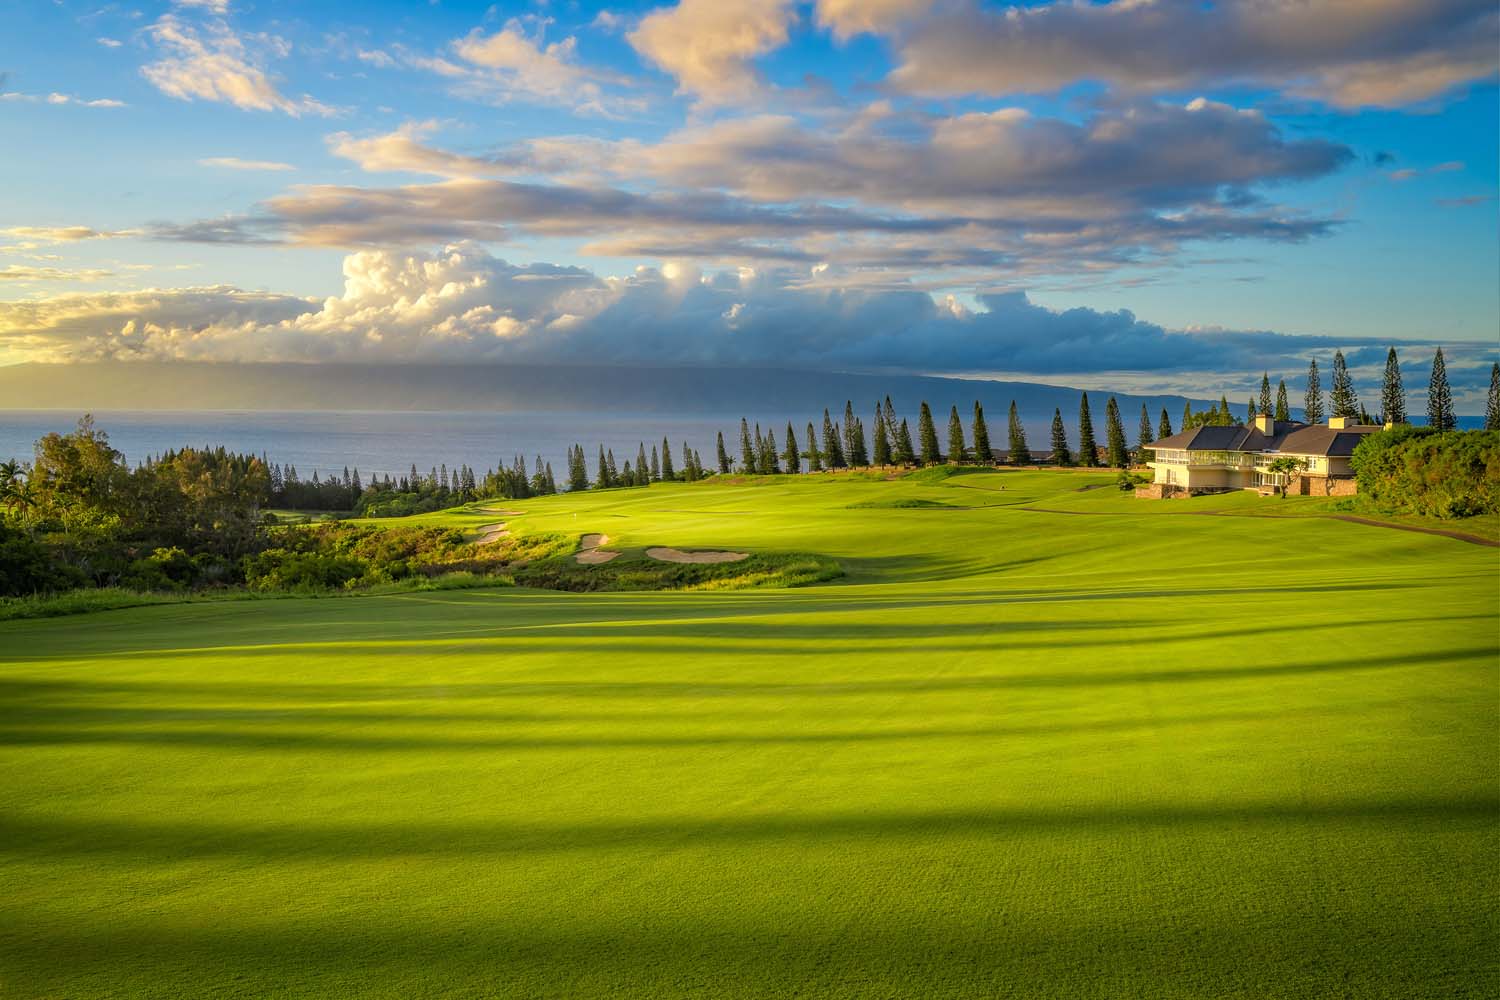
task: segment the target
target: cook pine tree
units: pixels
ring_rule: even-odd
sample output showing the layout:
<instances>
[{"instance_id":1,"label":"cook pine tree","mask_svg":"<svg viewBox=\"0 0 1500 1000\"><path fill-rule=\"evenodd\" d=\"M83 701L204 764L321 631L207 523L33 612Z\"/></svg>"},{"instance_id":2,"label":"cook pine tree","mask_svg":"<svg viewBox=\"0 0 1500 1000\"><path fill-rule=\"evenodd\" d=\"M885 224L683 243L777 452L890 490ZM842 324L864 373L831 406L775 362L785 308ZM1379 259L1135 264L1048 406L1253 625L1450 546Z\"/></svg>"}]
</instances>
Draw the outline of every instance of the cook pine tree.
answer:
<instances>
[{"instance_id":1,"label":"cook pine tree","mask_svg":"<svg viewBox=\"0 0 1500 1000\"><path fill-rule=\"evenodd\" d=\"M1349 373L1345 359L1341 351L1336 351L1333 362L1332 375L1332 387L1330 395L1331 416L1354 419L1360 415L1360 407L1352 378Z\"/></svg>"},{"instance_id":2,"label":"cook pine tree","mask_svg":"<svg viewBox=\"0 0 1500 1000\"><path fill-rule=\"evenodd\" d=\"M873 464L879 467L885 467L892 464L892 451L889 430L881 407L878 402L875 407L874 422L874 436L872 452Z\"/></svg>"},{"instance_id":3,"label":"cook pine tree","mask_svg":"<svg viewBox=\"0 0 1500 1000\"><path fill-rule=\"evenodd\" d=\"M898 463L907 466L916 464L916 455L910 431L906 419L902 417L895 443L895 451Z\"/></svg>"},{"instance_id":4,"label":"cook pine tree","mask_svg":"<svg viewBox=\"0 0 1500 1000\"><path fill-rule=\"evenodd\" d=\"M975 461L987 465L994 463L994 455L989 436L982 406L977 399L973 407L972 429L973 449Z\"/></svg>"},{"instance_id":5,"label":"cook pine tree","mask_svg":"<svg viewBox=\"0 0 1500 1000\"><path fill-rule=\"evenodd\" d=\"M922 464L930 466L940 464L943 460L931 411L927 402L923 401L920 406L918 435L920 443L920 459Z\"/></svg>"},{"instance_id":6,"label":"cook pine tree","mask_svg":"<svg viewBox=\"0 0 1500 1000\"><path fill-rule=\"evenodd\" d=\"M1079 449L1078 458L1079 464L1085 467L1097 467L1099 463L1088 397L1086 391L1081 397L1079 417Z\"/></svg>"},{"instance_id":7,"label":"cook pine tree","mask_svg":"<svg viewBox=\"0 0 1500 1000\"><path fill-rule=\"evenodd\" d=\"M750 432L747 420L742 416L741 425L741 465L743 473L754 474L758 467L757 453L753 442L750 436Z\"/></svg>"},{"instance_id":8,"label":"cook pine tree","mask_svg":"<svg viewBox=\"0 0 1500 1000\"><path fill-rule=\"evenodd\" d=\"M1116 468L1126 468L1129 464L1128 447L1119 408L1115 397L1111 396L1106 406L1107 442L1109 465Z\"/></svg>"},{"instance_id":9,"label":"cook pine tree","mask_svg":"<svg viewBox=\"0 0 1500 1000\"><path fill-rule=\"evenodd\" d=\"M1388 351L1382 383L1381 406L1381 417L1383 423L1405 424L1407 420L1404 389L1396 350L1392 346Z\"/></svg>"},{"instance_id":10,"label":"cook pine tree","mask_svg":"<svg viewBox=\"0 0 1500 1000\"><path fill-rule=\"evenodd\" d=\"M785 437L785 449L782 456L785 470L788 474L798 474L801 470L801 457L791 423L787 423Z\"/></svg>"},{"instance_id":11,"label":"cook pine tree","mask_svg":"<svg viewBox=\"0 0 1500 1000\"><path fill-rule=\"evenodd\" d=\"M1055 408L1054 415L1051 426L1051 446L1053 454L1053 463L1059 466L1069 466L1073 464L1072 456L1069 450L1065 427L1060 414L1060 408Z\"/></svg>"},{"instance_id":12,"label":"cook pine tree","mask_svg":"<svg viewBox=\"0 0 1500 1000\"><path fill-rule=\"evenodd\" d=\"M726 450L722 430L717 435L717 453L716 457L720 473L726 474L731 471L731 462L728 454Z\"/></svg>"},{"instance_id":13,"label":"cook pine tree","mask_svg":"<svg viewBox=\"0 0 1500 1000\"><path fill-rule=\"evenodd\" d=\"M822 435L824 459L825 466L830 469L837 469L846 467L844 456L837 427L831 420L829 411L825 408L823 419Z\"/></svg>"},{"instance_id":14,"label":"cook pine tree","mask_svg":"<svg viewBox=\"0 0 1500 1000\"><path fill-rule=\"evenodd\" d=\"M1456 421L1443 353L1439 346L1435 354L1429 382L1428 399L1428 425L1439 431L1449 431L1455 429Z\"/></svg>"},{"instance_id":15,"label":"cook pine tree","mask_svg":"<svg viewBox=\"0 0 1500 1000\"><path fill-rule=\"evenodd\" d=\"M1304 421L1309 424L1316 424L1323 421L1325 412L1319 371L1316 360L1312 358L1309 365L1304 403Z\"/></svg>"},{"instance_id":16,"label":"cook pine tree","mask_svg":"<svg viewBox=\"0 0 1500 1000\"><path fill-rule=\"evenodd\" d=\"M1286 384L1283 378L1279 382L1276 397L1274 413L1274 420L1278 422L1290 422L1291 420Z\"/></svg>"},{"instance_id":17,"label":"cook pine tree","mask_svg":"<svg viewBox=\"0 0 1500 1000\"><path fill-rule=\"evenodd\" d=\"M1152 426L1146 404L1142 403L1138 429L1138 448L1143 454L1147 448L1154 440Z\"/></svg>"},{"instance_id":18,"label":"cook pine tree","mask_svg":"<svg viewBox=\"0 0 1500 1000\"><path fill-rule=\"evenodd\" d=\"M1268 414L1273 413L1273 402L1268 373L1263 373L1259 396L1259 407L1258 412Z\"/></svg>"},{"instance_id":19,"label":"cook pine tree","mask_svg":"<svg viewBox=\"0 0 1500 1000\"><path fill-rule=\"evenodd\" d=\"M947 435L948 439L948 461L957 464L962 464L966 456L966 448L962 425L955 405L950 408L950 416Z\"/></svg>"},{"instance_id":20,"label":"cook pine tree","mask_svg":"<svg viewBox=\"0 0 1500 1000\"><path fill-rule=\"evenodd\" d=\"M805 438L807 445L806 455L808 459L810 472L821 472L823 468L821 451L818 447L813 425L810 420L806 425Z\"/></svg>"},{"instance_id":21,"label":"cook pine tree","mask_svg":"<svg viewBox=\"0 0 1500 1000\"><path fill-rule=\"evenodd\" d=\"M1161 411L1157 430L1156 439L1159 440L1172 436L1173 430L1167 410L1164 406Z\"/></svg>"},{"instance_id":22,"label":"cook pine tree","mask_svg":"<svg viewBox=\"0 0 1500 1000\"><path fill-rule=\"evenodd\" d=\"M1016 402L1012 400L1009 405L1008 418L1008 442L1010 464L1015 466L1030 465L1031 458L1026 439L1024 427L1020 418Z\"/></svg>"}]
</instances>

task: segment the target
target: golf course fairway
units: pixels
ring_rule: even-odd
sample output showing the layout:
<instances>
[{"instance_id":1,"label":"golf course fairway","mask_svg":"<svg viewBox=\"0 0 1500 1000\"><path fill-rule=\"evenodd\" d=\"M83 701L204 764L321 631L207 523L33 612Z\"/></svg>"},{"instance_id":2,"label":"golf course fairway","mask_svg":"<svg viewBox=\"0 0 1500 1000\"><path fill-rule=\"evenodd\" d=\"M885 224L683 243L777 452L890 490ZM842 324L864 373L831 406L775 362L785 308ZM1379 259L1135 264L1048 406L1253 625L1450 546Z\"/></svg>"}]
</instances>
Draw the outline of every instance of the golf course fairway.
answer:
<instances>
[{"instance_id":1,"label":"golf course fairway","mask_svg":"<svg viewBox=\"0 0 1500 1000\"><path fill-rule=\"evenodd\" d=\"M810 587L577 593L505 587L363 596L182 603L0 625L0 997L1488 997L1500 993L1500 550L1461 540L1333 520L1317 505L1244 495L1162 503L1118 492L1111 473L935 471L893 480L830 475L710 482L554 496L409 521L606 537L617 570L653 547L815 555L836 561L845 575Z\"/></svg>"}]
</instances>

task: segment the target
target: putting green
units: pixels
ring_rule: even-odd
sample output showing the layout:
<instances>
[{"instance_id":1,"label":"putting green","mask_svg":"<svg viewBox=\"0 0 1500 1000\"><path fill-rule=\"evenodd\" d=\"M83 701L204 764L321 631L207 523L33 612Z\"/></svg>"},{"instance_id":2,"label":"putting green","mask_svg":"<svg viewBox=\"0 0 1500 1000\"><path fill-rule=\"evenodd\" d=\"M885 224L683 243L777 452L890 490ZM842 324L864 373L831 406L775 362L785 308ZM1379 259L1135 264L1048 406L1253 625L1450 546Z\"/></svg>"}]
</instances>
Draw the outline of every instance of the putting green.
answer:
<instances>
[{"instance_id":1,"label":"putting green","mask_svg":"<svg viewBox=\"0 0 1500 1000\"><path fill-rule=\"evenodd\" d=\"M1311 517L1187 516L1197 512L1312 514L1319 505L1245 497L1161 504L1121 497L1106 474L1037 472L679 485L506 503L508 530L607 534L622 563L649 548L816 553L840 559L845 578L802 590L581 594L502 589L160 606L0 624L0 989L4 997L752 997L1464 997L1500 993L1500 837L1499 582L1496 550L1450 539ZM480 528L498 517L477 510L412 519Z\"/></svg>"}]
</instances>

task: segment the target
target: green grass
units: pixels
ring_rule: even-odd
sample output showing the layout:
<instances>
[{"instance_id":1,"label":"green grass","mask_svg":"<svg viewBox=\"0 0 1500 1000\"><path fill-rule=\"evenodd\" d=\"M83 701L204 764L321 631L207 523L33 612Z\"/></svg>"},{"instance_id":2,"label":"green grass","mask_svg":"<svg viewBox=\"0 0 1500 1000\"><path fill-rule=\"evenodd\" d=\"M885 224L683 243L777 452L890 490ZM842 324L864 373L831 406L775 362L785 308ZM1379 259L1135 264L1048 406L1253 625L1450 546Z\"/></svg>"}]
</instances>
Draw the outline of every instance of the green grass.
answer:
<instances>
[{"instance_id":1,"label":"green grass","mask_svg":"<svg viewBox=\"0 0 1500 1000\"><path fill-rule=\"evenodd\" d=\"M1500 992L1500 793L1497 551L1455 540L1307 516L1190 516L1197 510L1253 514L1281 500L1136 501L1115 491L1112 474L1009 472L679 485L500 504L524 515L449 511L412 520L474 528L506 519L515 533L610 534L609 547L729 548L774 560L804 552L839 563L843 578L803 588L579 594L514 587L342 598L190 603L0 623L0 990L2 997L868 997L1482 997Z\"/></svg>"}]
</instances>

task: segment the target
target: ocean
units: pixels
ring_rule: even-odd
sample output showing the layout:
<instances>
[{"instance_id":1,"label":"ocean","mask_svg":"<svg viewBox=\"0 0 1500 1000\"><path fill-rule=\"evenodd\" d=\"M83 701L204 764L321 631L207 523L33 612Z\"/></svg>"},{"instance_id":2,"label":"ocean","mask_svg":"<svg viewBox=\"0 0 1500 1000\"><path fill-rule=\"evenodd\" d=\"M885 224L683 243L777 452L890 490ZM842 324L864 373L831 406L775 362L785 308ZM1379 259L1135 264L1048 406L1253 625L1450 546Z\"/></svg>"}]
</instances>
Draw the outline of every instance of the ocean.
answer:
<instances>
[{"instance_id":1,"label":"ocean","mask_svg":"<svg viewBox=\"0 0 1500 1000\"><path fill-rule=\"evenodd\" d=\"M600 443L613 450L618 467L635 459L641 441L648 452L666 436L679 469L684 441L699 452L706 468L716 467L715 434L722 430L731 457L738 459L739 417L713 414L679 415L606 413L235 411L95 411L94 420L132 465L170 448L210 445L265 456L273 463L295 466L301 479L357 468L366 481L372 475L400 475L415 465L421 473L445 463L450 470L466 463L480 474L523 454L530 469L538 455L551 464L558 479L565 477L567 448L582 444L593 474ZM72 410L0 410L0 459L31 460L36 440L47 433L71 431L81 414ZM782 446L786 419L771 426ZM795 424L800 441L808 417Z\"/></svg>"}]
</instances>

